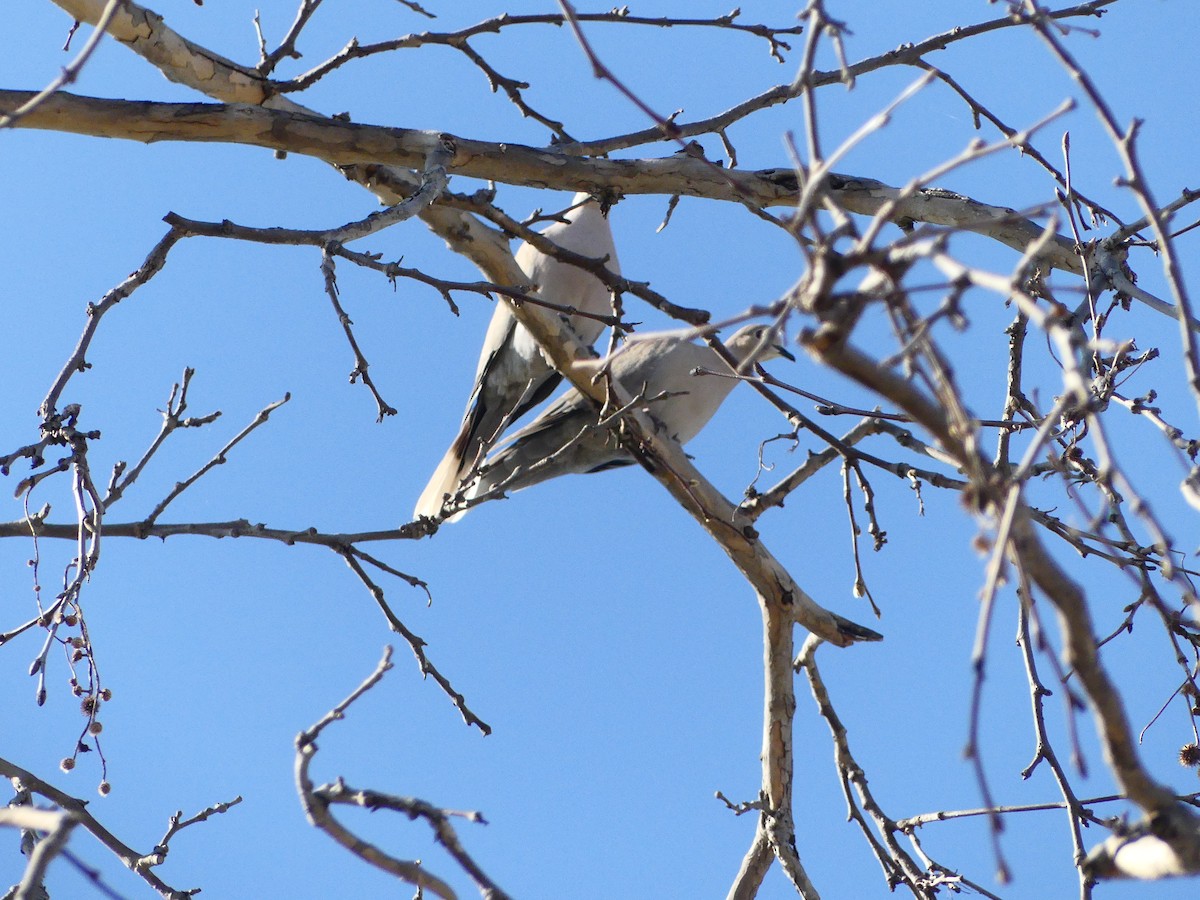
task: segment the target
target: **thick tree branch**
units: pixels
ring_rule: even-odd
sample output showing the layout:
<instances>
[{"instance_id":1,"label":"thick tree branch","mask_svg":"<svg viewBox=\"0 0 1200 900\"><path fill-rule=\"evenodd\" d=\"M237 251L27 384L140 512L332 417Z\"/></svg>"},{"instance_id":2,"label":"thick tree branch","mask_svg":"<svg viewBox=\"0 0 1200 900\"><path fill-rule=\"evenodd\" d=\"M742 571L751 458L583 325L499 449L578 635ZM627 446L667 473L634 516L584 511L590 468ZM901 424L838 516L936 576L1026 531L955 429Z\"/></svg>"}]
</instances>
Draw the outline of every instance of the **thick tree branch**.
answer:
<instances>
[{"instance_id":1,"label":"thick tree branch","mask_svg":"<svg viewBox=\"0 0 1200 900\"><path fill-rule=\"evenodd\" d=\"M454 149L447 168L449 173L512 184L568 190L615 191L625 194L669 194L695 196L765 207L794 204L801 190L791 169L727 170L688 155L632 160L564 156L557 148L539 148L510 143L489 143L437 132L357 124L309 113L235 104L183 104L89 98L60 92L23 118L17 126L148 142L170 140L243 144L311 156L338 166L373 164L419 170L444 141ZM985 204L959 194L934 188L907 192L871 178L830 173L825 189L831 201L850 212L871 216L890 205L893 222L917 222L976 231L1022 252L1044 229L1010 209ZM1046 265L1079 274L1084 270L1070 238L1060 235L1045 245L1041 259ZM29 91L0 91L0 113L14 109L29 99Z\"/></svg>"}]
</instances>

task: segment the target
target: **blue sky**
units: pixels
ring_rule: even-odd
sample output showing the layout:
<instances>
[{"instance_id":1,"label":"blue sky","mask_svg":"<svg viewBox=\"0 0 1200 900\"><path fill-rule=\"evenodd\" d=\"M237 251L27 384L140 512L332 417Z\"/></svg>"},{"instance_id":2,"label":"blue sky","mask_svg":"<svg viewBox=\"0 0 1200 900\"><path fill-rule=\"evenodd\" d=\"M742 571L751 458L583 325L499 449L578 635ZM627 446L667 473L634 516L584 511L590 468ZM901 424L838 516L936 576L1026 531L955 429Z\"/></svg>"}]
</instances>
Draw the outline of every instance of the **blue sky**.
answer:
<instances>
[{"instance_id":1,"label":"blue sky","mask_svg":"<svg viewBox=\"0 0 1200 900\"><path fill-rule=\"evenodd\" d=\"M204 887L206 897L405 895L393 882L340 850L304 822L292 781L292 740L370 673L386 643L396 643L395 671L323 737L313 775L485 813L489 826L458 826L473 855L511 895L525 897L703 897L724 895L754 832L752 816L733 817L713 795L748 801L758 792L762 653L756 600L722 553L643 471L633 469L554 481L478 509L429 540L368 548L428 583L434 600L400 582L382 581L392 605L494 733L470 731L393 635L353 574L330 551L240 539L110 540L83 601L104 679L115 694L102 719L112 795L98 798L99 765L86 757L71 775L56 770L82 727L61 656L52 656L48 703L38 709L27 670L41 639L32 633L0 649L0 755L91 801L91 810L126 843L150 849L173 814L244 795L241 806L177 837L161 876L176 888ZM272 401L293 398L163 517L171 521L245 519L283 528L360 531L400 525L458 425L491 303L463 294L456 319L434 291L338 268L342 296L382 393L400 413L378 425L369 393L346 380L353 363L323 289L316 251L189 239L175 249L165 272L106 317L83 373L65 395L103 435L90 452L94 472L137 457L154 436L171 384L192 366L191 413L223 412L213 426L176 435L109 520L138 519ZM135 268L165 229L163 214L315 229L362 218L376 200L316 160L221 145L138 144L19 130L0 133L0 256L5 274L0 453L36 438L38 404L84 326L84 309ZM955 498L926 487L922 517L907 483L872 476L888 544L879 555L864 547L866 577L885 614L879 623L850 591L854 575L840 476L831 468L759 523L766 542L819 602L886 633L883 644L820 652L825 677L878 799L892 817L980 806L979 788L963 758L981 563L971 544L978 527ZM795 246L739 208L685 199L662 234L663 198L630 198L611 214L624 272L677 301L729 314L781 295L803 271ZM1144 118L1142 152L1160 201L1194 186L1196 62L1188 3L1125 3L1069 39L1123 119ZM540 145L548 139L451 50L428 48L350 66L301 98L311 107L365 121ZM598 52L656 109L698 118L795 75L800 39L782 66L752 37L700 31L589 27ZM887 897L877 865L845 816L826 730L801 681L796 726L797 846L824 897ZM529 100L589 138L646 127L641 114L593 77L567 29L533 27L477 44L497 69L530 82ZM1075 896L1066 823L1061 812L1013 818L1001 841L1017 881L997 887L982 819L926 827L925 852L1007 898ZM1019 779L1034 750L1010 589L996 614L985 693L983 755L995 796L1012 805L1058 799L1048 771ZM932 57L1018 128L1043 116L1075 90L1030 33L995 34ZM929 87L838 168L898 185L960 150L973 135L969 112L942 88ZM440 17L429 23L397 4L359 0L324 6L305 35L300 72L357 35L362 42L425 29L450 30L503 11L552 11L552 3L427 3ZM1001 11L997 4L951 0L856 2L827 4L853 31L846 44L853 60ZM755 475L757 443L787 425L747 390L737 391L689 451L710 479L735 498ZM0 32L0 86L36 90L57 73L69 17L45 0L10 0ZM1000 414L1007 308L982 293L966 299L973 329L948 341L979 417ZM1194 514L1170 494L1184 473L1148 426L1125 419L1113 423L1134 476L1184 547L1195 546ZM1148 723L1175 686L1175 672L1157 666L1163 638L1148 623L1107 653L1136 728ZM1130 219L1133 201L1112 184L1121 169L1086 108L1050 128L1038 146L1057 163L1062 130L1071 130L1077 184ZM72 90L83 95L202 101L117 44L105 43ZM1020 208L1052 199L1050 179L1016 154L1000 154L939 182L983 201ZM232 59L254 62L253 4L158 7L174 29ZM912 82L914 72L891 71L817 95L828 148ZM476 279L477 273L413 220L360 245L443 278ZM421 825L365 812L345 820L395 855L419 858L471 896ZM731 132L743 167L787 166L784 133L803 134L799 107L789 104ZM34 614L28 541L0 541L2 629ZM1191 732L1175 707L1146 734L1143 751L1153 772L1182 793L1198 783L1172 760ZM1130 393L1180 381L1174 325L1142 311L1119 325L1165 353L1157 373ZM1116 626L1137 590L1113 569L1082 570L1102 633ZM851 405L871 401L804 358L768 365L776 375ZM151 893L84 833L71 846L124 897ZM1098 898L1191 898L1194 883L1101 886ZM1007 272L1016 255L978 238L953 244L976 264ZM516 215L569 198L502 186L503 206ZM1086 716L1087 796L1111 790ZM635 13L719 16L729 4L661 2ZM14 835L0 835L0 883L15 882L23 866ZM73 548L43 541L42 583L53 586ZM276 39L292 20L290 3L260 3L265 32ZM62 861L49 884L56 897L93 895ZM790 24L795 5L748 3L745 19ZM805 437L793 454L778 442L767 451L777 475L819 446ZM1162 401L1175 423L1195 433L1195 407L1167 392ZM67 521L74 513L66 484L34 494ZM1163 291L1149 256L1135 261L1147 290ZM776 870L759 896L792 895ZM647 329L666 324L644 305L629 302ZM884 347L884 327L866 322L864 334ZM18 519L22 505L8 500L0 519ZM1051 729L1066 753L1060 707Z\"/></svg>"}]
</instances>

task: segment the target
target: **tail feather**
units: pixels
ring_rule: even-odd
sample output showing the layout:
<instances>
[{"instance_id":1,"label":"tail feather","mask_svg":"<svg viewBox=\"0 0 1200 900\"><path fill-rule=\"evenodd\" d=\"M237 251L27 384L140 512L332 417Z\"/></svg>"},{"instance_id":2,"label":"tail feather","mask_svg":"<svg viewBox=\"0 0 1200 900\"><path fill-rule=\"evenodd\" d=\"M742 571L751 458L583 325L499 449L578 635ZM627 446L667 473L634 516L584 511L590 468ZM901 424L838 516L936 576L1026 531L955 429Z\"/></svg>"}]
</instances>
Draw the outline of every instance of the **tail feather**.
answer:
<instances>
[{"instance_id":1,"label":"tail feather","mask_svg":"<svg viewBox=\"0 0 1200 900\"><path fill-rule=\"evenodd\" d=\"M447 495L453 495L458 489L458 484L465 465L463 458L452 447L442 459L419 498L414 509L414 519L424 516L432 518L440 517Z\"/></svg>"},{"instance_id":2,"label":"tail feather","mask_svg":"<svg viewBox=\"0 0 1200 900\"><path fill-rule=\"evenodd\" d=\"M414 516L440 517L447 495L454 495L460 488L463 476L481 461L486 453L512 421L543 400L561 380L561 375L554 373L540 382L528 384L513 410L507 410L486 384L481 386L481 390L472 400L459 431L420 497L414 511ZM456 521L460 514L446 521Z\"/></svg>"},{"instance_id":3,"label":"tail feather","mask_svg":"<svg viewBox=\"0 0 1200 900\"><path fill-rule=\"evenodd\" d=\"M494 416L487 416L488 407L483 397L475 396L471 402L458 433L419 498L414 511L414 519L422 516L437 517L441 515L447 496L455 494L459 489L462 476L481 456L489 432L499 428L500 421L490 421Z\"/></svg>"}]
</instances>

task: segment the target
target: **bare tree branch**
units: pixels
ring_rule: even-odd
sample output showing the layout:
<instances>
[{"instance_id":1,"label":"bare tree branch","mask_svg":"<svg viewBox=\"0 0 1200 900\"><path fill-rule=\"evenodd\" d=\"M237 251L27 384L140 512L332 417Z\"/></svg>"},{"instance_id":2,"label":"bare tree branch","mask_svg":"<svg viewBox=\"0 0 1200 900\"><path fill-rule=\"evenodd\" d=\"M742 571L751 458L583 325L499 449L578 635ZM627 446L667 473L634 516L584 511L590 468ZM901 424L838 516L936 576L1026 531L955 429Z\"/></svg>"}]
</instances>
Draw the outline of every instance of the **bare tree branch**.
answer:
<instances>
[{"instance_id":1,"label":"bare tree branch","mask_svg":"<svg viewBox=\"0 0 1200 900\"><path fill-rule=\"evenodd\" d=\"M414 819L421 818L429 823L439 842L479 887L483 896L504 900L509 896L498 888L462 846L449 822L450 816L457 815L486 824L479 813L456 813L435 807L423 801L350 788L339 778L335 783L317 787L308 773L318 748L316 741L328 725L343 718L351 705L376 685L391 668L391 647L386 647L382 658L373 673L344 700L332 709L317 723L297 736L295 770L298 793L309 822L323 831L357 857L415 886L421 891L428 891L446 900L454 900L455 893L446 882L430 873L417 861L400 860L351 833L331 813L330 806L335 803L362 806L372 810L391 809Z\"/></svg>"}]
</instances>

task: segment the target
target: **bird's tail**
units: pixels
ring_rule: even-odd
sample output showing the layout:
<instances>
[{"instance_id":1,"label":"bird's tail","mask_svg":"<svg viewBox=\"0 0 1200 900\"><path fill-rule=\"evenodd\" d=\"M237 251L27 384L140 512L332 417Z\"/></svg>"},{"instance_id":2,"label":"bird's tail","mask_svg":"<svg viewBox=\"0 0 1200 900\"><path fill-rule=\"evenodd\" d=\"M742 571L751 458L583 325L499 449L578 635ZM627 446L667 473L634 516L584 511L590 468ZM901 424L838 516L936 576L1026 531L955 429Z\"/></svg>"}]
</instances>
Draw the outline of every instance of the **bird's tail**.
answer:
<instances>
[{"instance_id":1,"label":"bird's tail","mask_svg":"<svg viewBox=\"0 0 1200 900\"><path fill-rule=\"evenodd\" d=\"M414 511L414 519L422 516L437 517L441 515L447 495L453 496L459 489L462 476L481 454L485 437L484 431L486 427L495 427L486 414L485 404L480 396L473 396L458 433L419 498ZM449 522L459 517L455 516Z\"/></svg>"},{"instance_id":2,"label":"bird's tail","mask_svg":"<svg viewBox=\"0 0 1200 900\"><path fill-rule=\"evenodd\" d=\"M453 495L460 489L462 478L481 462L485 454L510 424L546 397L562 378L556 372L526 385L520 397L507 408L497 400L495 393L482 384L477 386L457 435L421 495L414 510L414 519L421 516L436 517L441 515L446 495ZM465 510L445 520L451 522L459 519ZM467 496L468 500L482 492L478 490ZM482 378L486 380L486 370Z\"/></svg>"},{"instance_id":3,"label":"bird's tail","mask_svg":"<svg viewBox=\"0 0 1200 900\"><path fill-rule=\"evenodd\" d=\"M430 480L417 501L414 511L414 519L424 516L432 518L440 517L447 495L453 495L458 489L460 478L466 466L464 458L456 449L459 442L456 440L454 445L449 449L435 470Z\"/></svg>"}]
</instances>

